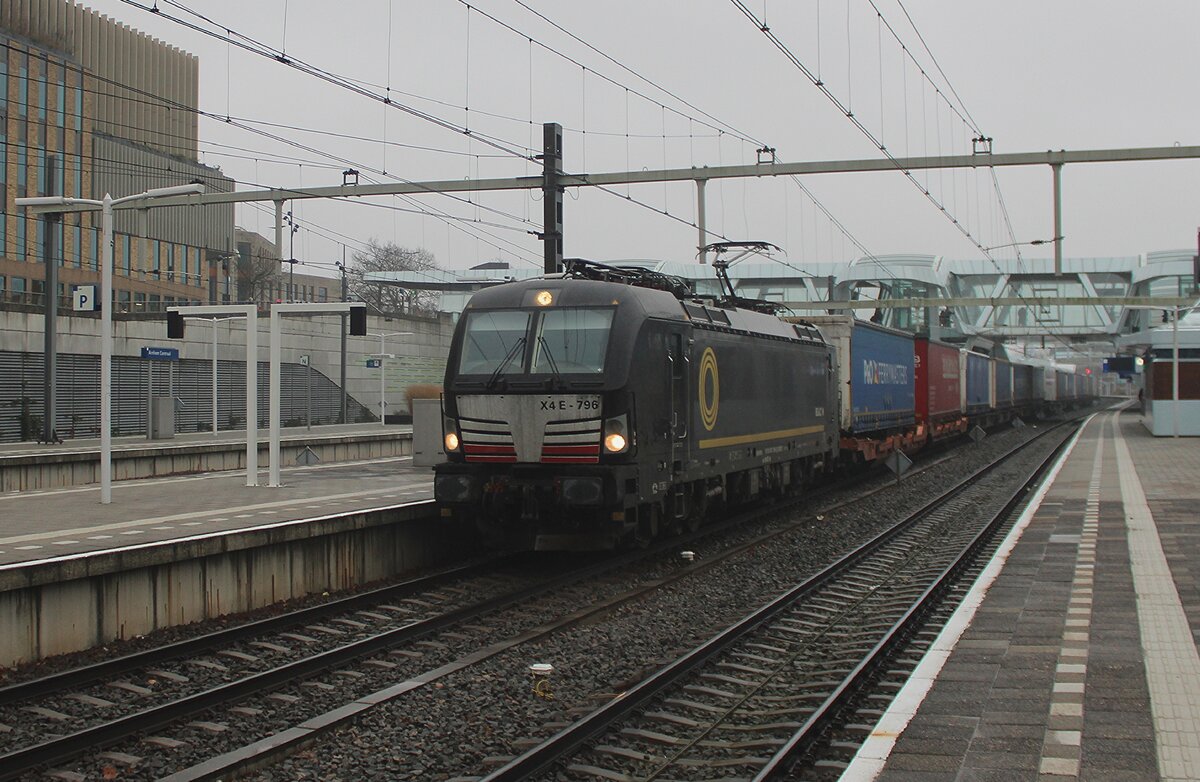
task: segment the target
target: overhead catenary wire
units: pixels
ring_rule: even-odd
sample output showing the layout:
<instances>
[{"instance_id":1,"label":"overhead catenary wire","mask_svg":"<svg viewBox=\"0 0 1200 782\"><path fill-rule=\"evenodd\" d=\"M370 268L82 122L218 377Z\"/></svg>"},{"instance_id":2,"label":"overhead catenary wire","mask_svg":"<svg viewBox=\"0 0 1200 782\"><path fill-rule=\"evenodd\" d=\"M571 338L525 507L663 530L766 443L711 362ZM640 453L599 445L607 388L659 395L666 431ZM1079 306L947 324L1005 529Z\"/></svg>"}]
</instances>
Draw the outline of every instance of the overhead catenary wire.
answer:
<instances>
[{"instance_id":1,"label":"overhead catenary wire","mask_svg":"<svg viewBox=\"0 0 1200 782\"><path fill-rule=\"evenodd\" d=\"M264 58L278 62L285 66L340 88L391 107L448 131L476 140L519 159L528 157L518 146L499 138L473 131L446 119L369 90L340 75L298 59L218 22L175 0L163 0L164 4L172 6L213 26L216 31L163 12L156 6L147 6L136 0L120 0L122 2L217 40L228 40L241 49Z\"/></svg>"},{"instance_id":2,"label":"overhead catenary wire","mask_svg":"<svg viewBox=\"0 0 1200 782\"><path fill-rule=\"evenodd\" d=\"M826 84L820 81L808 66L773 32L760 21L754 11L749 8L743 0L731 0L732 4L760 30L763 34L785 57L797 69L845 116L847 120L873 143L896 168L934 204L959 232L973 244L998 271L1003 271L993 255L941 201L930 193L928 186L922 187L910 170L903 167L899 161L850 109L849 102L843 103ZM1037 322L1042 322L1035 306L1028 300L1022 297ZM937 128L940 155L940 119ZM849 36L849 23L846 30Z\"/></svg>"},{"instance_id":3,"label":"overhead catenary wire","mask_svg":"<svg viewBox=\"0 0 1200 782\"><path fill-rule=\"evenodd\" d=\"M224 28L226 31L226 38L230 40L235 36L239 36L244 38L245 37L228 28ZM639 206L643 206L646 208L652 209L655 211L660 211L648 205L644 204L636 199L627 199L634 203L638 204ZM215 117L211 117L217 119L220 121L224 121L228 124L234 124L228 120L232 119L228 116L224 118ZM185 9L186 7L179 3L169 3L172 5L181 9ZM137 4L138 3L129 2L129 4L137 6L143 8L146 6ZM673 109L669 109L674 113L678 114L681 116L687 116ZM664 132L660 135L662 135L664 139L669 135ZM839 225L839 229L844 231L845 230L844 226ZM174 19L175 18L168 15L164 18ZM318 151L314 150L314 154L322 154ZM693 137L695 134L688 134L689 138ZM212 34L210 30L204 34ZM282 141L278 136L273 137ZM665 210L661 210L669 213L668 210L663 209ZM748 137L742 140L744 141L748 139ZM248 128L244 128L242 129L251 130ZM695 118L689 118L690 121ZM231 44L227 42L227 46ZM256 52L261 54L263 52ZM666 105L660 103L659 105ZM596 130L591 132L597 132ZM628 134L626 134L626 135L628 139ZM286 187L284 190L286 193ZM467 201L470 202L470 199ZM512 217L511 215L508 217Z\"/></svg>"},{"instance_id":4,"label":"overhead catenary wire","mask_svg":"<svg viewBox=\"0 0 1200 782\"><path fill-rule=\"evenodd\" d=\"M762 146L763 142L754 138L723 122L620 62L520 0L514 0L518 5L570 38L641 81L655 88L708 119L691 118L715 131L724 132L739 138L745 142ZM457 1L501 27L574 65L585 68L585 64L491 14L471 5L465 0ZM641 91L623 84L591 68L596 76L618 88L627 89L635 95L665 110L684 118L688 115L653 98Z\"/></svg>"},{"instance_id":5,"label":"overhead catenary wire","mask_svg":"<svg viewBox=\"0 0 1200 782\"><path fill-rule=\"evenodd\" d=\"M257 128L244 126L238 119L229 120L218 115L146 92L112 80L89 74L89 78L99 83L113 86L117 91L109 92L97 89L89 90L79 86L84 92L107 97L145 102L149 105L195 113L199 116L215 120L276 142L304 150L354 168L386 175L383 171L346 157L334 154L280 135ZM529 222L522 218L483 205L483 208L520 222ZM430 192L464 203L469 201L455 193ZM190 142L193 137L165 132L164 136ZM389 175L397 181L413 184L418 184L406 178ZM129 130L136 129L131 124L109 123ZM29 116L27 122L36 123L42 122ZM133 93L137 98L126 96L120 91ZM74 112L69 112L67 116L83 118ZM292 188L273 188L286 192ZM49 116L44 124L50 127ZM273 123L278 127L292 127ZM11 44L0 44L8 48ZM264 189L270 186L261 185Z\"/></svg>"},{"instance_id":6,"label":"overhead catenary wire","mask_svg":"<svg viewBox=\"0 0 1200 782\"><path fill-rule=\"evenodd\" d=\"M258 133L274 140L280 141L284 141L275 134L269 133L260 129L245 127L235 121L231 122L223 119L220 119L227 124L231 124L236 127L241 127L249 131ZM218 34L212 32L191 24L183 20L179 20L175 17L164 15L164 17L172 21L176 21L181 24L204 34L214 37L221 38ZM627 200L640 206L657 212L661 211L637 199L628 198ZM161 14L161 12L146 7L132 0L123 0L121 1L139 8ZM257 50L252 46L235 42L236 45L258 54L263 54L263 52ZM194 13L181 4L172 0L165 0L171 5L186 10L190 13ZM332 159L341 160L349 164L354 162L334 155L329 155ZM463 199L452 194L444 194L461 201L465 200L470 203L468 199ZM316 151L311 148L304 145L296 145L308 151ZM195 14L211 24L217 24L199 14ZM314 73L310 73L312 75L317 75L329 82L330 78ZM289 188L280 188L281 194L286 194ZM237 33L230 33L247 39L245 40L254 40ZM287 64L294 64L298 61L290 60ZM195 110L203 114L205 113L197 109ZM228 31L230 28L222 28ZM129 88L122 85L123 88L127 89ZM474 133L471 137L477 137ZM310 72L305 70L306 74ZM183 108L191 108L189 107L180 107ZM297 142L289 142L295 144ZM399 181L407 181L402 179ZM664 213L670 215L664 211Z\"/></svg>"},{"instance_id":7,"label":"overhead catenary wire","mask_svg":"<svg viewBox=\"0 0 1200 782\"><path fill-rule=\"evenodd\" d=\"M647 83L715 123L718 127L693 117L688 117L689 123L695 121L703 126L718 130L718 155L720 155L720 137L729 135L745 143L752 143L758 148L766 147L765 143L712 115L668 89L640 74L527 4L521 0L512 0L517 4L554 28L638 79ZM660 106L663 116L664 162L666 153L665 141L669 136L666 131L666 120L665 113L669 111L680 116L687 116L626 86L626 167L629 168L628 151L628 94L631 92ZM528 38L531 46L536 41L525 33L475 8L479 13L517 34ZM839 221L835 221L837 228L858 247L862 247L861 243L849 233L847 228ZM826 217L832 217L832 213L822 204L818 202L810 190L803 188L805 195L819 205ZM553 49L549 49L564 59L586 69L582 63ZM592 72L602 78L607 78L593 69ZM798 178L793 178L796 184L800 184ZM611 83L617 84L612 79L605 79ZM689 131L689 141L694 135ZM543 48L550 48L538 41ZM874 254L866 253L869 257L874 258ZM460 3L466 4L466 0L459 0ZM818 26L819 22L819 4L818 0ZM664 183L664 201L666 192Z\"/></svg>"},{"instance_id":8,"label":"overhead catenary wire","mask_svg":"<svg viewBox=\"0 0 1200 782\"><path fill-rule=\"evenodd\" d=\"M912 182L951 222L962 234L987 256L987 251L983 244L954 216L939 199L930 193L928 187L922 187L910 170L903 167L899 160L883 145L872 131L850 109L848 102L844 103L827 85L817 79L815 74L791 50L782 40L769 29L763 29L754 11L748 8L743 0L730 0L750 21L760 28L764 35L785 57L790 63L804 74L851 123L895 165L896 169Z\"/></svg>"}]
</instances>

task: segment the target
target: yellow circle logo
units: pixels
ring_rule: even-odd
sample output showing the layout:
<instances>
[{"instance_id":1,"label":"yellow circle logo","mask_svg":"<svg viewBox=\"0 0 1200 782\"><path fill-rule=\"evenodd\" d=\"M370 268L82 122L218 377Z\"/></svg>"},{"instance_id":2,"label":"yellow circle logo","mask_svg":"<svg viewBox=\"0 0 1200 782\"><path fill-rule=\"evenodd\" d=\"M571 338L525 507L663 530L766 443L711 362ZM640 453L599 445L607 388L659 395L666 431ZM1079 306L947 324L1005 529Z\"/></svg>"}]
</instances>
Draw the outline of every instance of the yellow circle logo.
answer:
<instances>
[{"instance_id":1,"label":"yellow circle logo","mask_svg":"<svg viewBox=\"0 0 1200 782\"><path fill-rule=\"evenodd\" d=\"M706 429L710 431L714 428L718 416L719 400L719 376L716 357L712 347L707 347L702 355L699 370L699 402L702 421ZM711 394L709 388L711 382Z\"/></svg>"}]
</instances>

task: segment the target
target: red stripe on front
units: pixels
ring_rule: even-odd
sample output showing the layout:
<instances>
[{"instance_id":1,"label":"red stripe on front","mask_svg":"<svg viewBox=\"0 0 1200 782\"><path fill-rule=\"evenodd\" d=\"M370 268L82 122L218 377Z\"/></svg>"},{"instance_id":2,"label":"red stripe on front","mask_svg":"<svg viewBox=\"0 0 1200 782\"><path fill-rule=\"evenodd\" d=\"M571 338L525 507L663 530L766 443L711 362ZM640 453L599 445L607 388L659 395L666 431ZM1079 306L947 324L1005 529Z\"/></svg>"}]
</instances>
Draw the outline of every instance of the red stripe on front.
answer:
<instances>
[{"instance_id":1,"label":"red stripe on front","mask_svg":"<svg viewBox=\"0 0 1200 782\"><path fill-rule=\"evenodd\" d=\"M583 445L543 445L543 455L595 455L599 453L600 448L598 444L587 444Z\"/></svg>"},{"instance_id":2,"label":"red stripe on front","mask_svg":"<svg viewBox=\"0 0 1200 782\"><path fill-rule=\"evenodd\" d=\"M490 454L511 455L515 456L515 447L511 445L482 445L464 444L464 452L468 454Z\"/></svg>"}]
</instances>

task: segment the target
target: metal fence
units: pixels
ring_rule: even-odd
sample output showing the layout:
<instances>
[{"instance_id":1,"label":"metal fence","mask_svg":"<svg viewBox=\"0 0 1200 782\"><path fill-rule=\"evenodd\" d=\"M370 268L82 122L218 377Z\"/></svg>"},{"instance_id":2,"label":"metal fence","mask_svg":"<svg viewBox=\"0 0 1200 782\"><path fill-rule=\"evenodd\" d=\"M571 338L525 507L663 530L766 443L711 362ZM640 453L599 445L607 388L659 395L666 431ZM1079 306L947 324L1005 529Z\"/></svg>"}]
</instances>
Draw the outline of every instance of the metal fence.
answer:
<instances>
[{"instance_id":1,"label":"metal fence","mask_svg":"<svg viewBox=\"0 0 1200 782\"><path fill-rule=\"evenodd\" d=\"M147 433L150 396L173 396L176 400L176 432L212 431L212 360L182 359L176 362L152 361L134 357L114 356L112 382L112 423L115 436ZM0 352L0 442L38 439L42 431L44 362L42 352ZM59 353L57 361L56 430L63 439L99 437L99 356ZM281 364L281 422L283 426L305 425L310 414L313 425L339 423L341 398L339 386L319 371L296 363ZM245 428L245 362L218 360L217 430ZM269 402L269 364L258 362L258 426L268 426ZM347 399L348 423L378 419L353 397Z\"/></svg>"}]
</instances>

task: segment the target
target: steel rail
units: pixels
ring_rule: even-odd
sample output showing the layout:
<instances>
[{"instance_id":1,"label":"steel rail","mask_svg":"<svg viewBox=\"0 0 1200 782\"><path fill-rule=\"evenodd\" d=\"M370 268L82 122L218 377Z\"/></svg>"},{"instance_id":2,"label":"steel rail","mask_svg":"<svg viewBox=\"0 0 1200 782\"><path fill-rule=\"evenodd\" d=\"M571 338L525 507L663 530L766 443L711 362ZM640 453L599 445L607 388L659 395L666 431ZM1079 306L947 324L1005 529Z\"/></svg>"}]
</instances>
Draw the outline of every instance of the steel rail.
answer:
<instances>
[{"instance_id":1,"label":"steel rail","mask_svg":"<svg viewBox=\"0 0 1200 782\"><path fill-rule=\"evenodd\" d=\"M307 728L292 728L205 761L164 778L176 782L191 782L226 779L265 767L276 760L312 743L317 735L332 731L359 718L365 709L387 702L403 693L393 686L373 695L361 698L306 721ZM777 536L792 525L787 525L753 537L725 551L718 557L695 563L616 598L593 605L589 610L575 613L512 639L489 646L486 654L473 655L473 662L479 662L514 646L533 641L597 615L603 614L665 585L710 569L729 557L753 548ZM679 546L741 526L761 516L764 509L755 507L678 539L663 541L642 552L631 552L617 560L622 566L645 556L656 556ZM814 498L848 486L852 481L843 481L791 499L787 504L770 507L767 512L775 513L796 505L811 503ZM888 484L867 491L850 500L835 504L832 508L849 505L892 487ZM456 669L455 664L441 668L442 674L419 677L427 684ZM357 708L367 702L371 706ZM914 472L920 472L929 467L923 467Z\"/></svg>"},{"instance_id":2,"label":"steel rail","mask_svg":"<svg viewBox=\"0 0 1200 782\"><path fill-rule=\"evenodd\" d=\"M303 625L330 614L349 612L359 608L439 587L448 581L472 577L488 568L499 564L500 560L492 560L462 566L343 598L216 631L163 646L140 651L0 688L0 708L13 706L21 702L50 695L65 689L88 685L95 681L151 666L155 666L216 647L222 647L256 636L271 634L295 625Z\"/></svg>"},{"instance_id":3,"label":"steel rail","mask_svg":"<svg viewBox=\"0 0 1200 782\"><path fill-rule=\"evenodd\" d=\"M918 522L925 516L954 497L1031 444L1057 430L1060 424L1011 449L991 464L976 471L916 511L792 589L663 668L626 692L500 768L481 778L481 782L519 782L544 772L625 717L641 709L671 686L776 616L782 613L807 594L823 586L865 559ZM1025 492L1018 491L1018 498Z\"/></svg>"},{"instance_id":4,"label":"steel rail","mask_svg":"<svg viewBox=\"0 0 1200 782\"><path fill-rule=\"evenodd\" d=\"M413 641L475 618L539 596L548 590L556 589L605 572L647 553L643 550L574 570L564 575L548 579L529 587L452 611L443 615L422 620L233 681L86 729L0 755L0 780L16 779L41 767L69 760L91 749L106 746L222 704L272 689L293 680L338 667L396 645Z\"/></svg>"},{"instance_id":5,"label":"steel rail","mask_svg":"<svg viewBox=\"0 0 1200 782\"><path fill-rule=\"evenodd\" d=\"M755 775L752 782L764 782L783 777L800 757L810 750L831 724L835 722L839 711L853 699L872 676L901 650L947 591L952 588L959 576L971 566L979 552L986 547L1011 513L1024 499L1029 488L1038 481L1069 441L1069 436L1032 470L1014 493L962 550L953 562L946 566L938 576L812 714L796 732Z\"/></svg>"}]
</instances>

